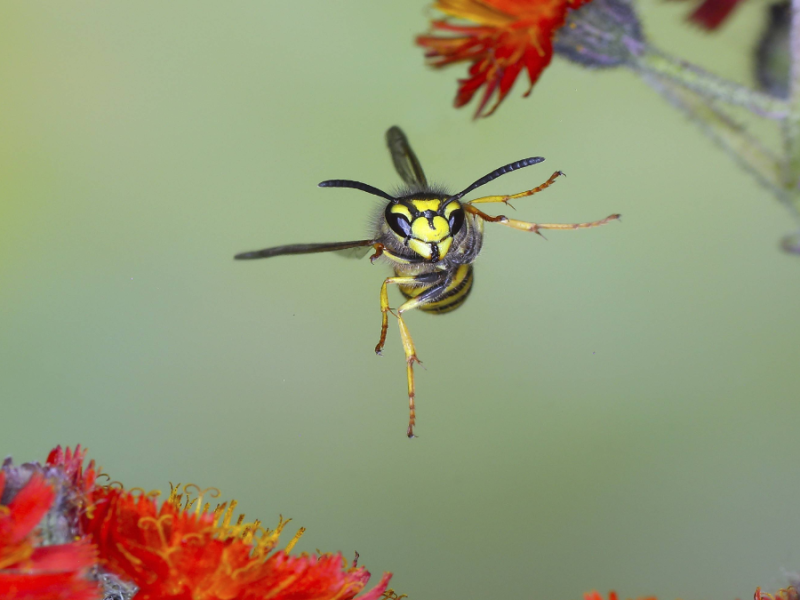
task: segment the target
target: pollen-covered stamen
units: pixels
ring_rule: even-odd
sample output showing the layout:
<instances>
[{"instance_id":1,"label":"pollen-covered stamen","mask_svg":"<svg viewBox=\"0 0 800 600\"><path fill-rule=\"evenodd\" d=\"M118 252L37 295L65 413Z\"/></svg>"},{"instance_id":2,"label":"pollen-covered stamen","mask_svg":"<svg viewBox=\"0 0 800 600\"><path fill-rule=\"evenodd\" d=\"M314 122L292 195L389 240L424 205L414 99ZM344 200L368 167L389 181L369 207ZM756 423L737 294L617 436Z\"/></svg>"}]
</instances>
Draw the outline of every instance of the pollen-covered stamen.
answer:
<instances>
[{"instance_id":1,"label":"pollen-covered stamen","mask_svg":"<svg viewBox=\"0 0 800 600\"><path fill-rule=\"evenodd\" d=\"M394 590L390 589L385 591L381 597L381 600L401 600L405 598L408 598L407 594L402 594L398 596Z\"/></svg>"},{"instance_id":2,"label":"pollen-covered stamen","mask_svg":"<svg viewBox=\"0 0 800 600\"><path fill-rule=\"evenodd\" d=\"M296 533L295 535L286 546L283 551L287 553L291 551L304 533L305 533L306 529L305 527L301 527Z\"/></svg>"}]
</instances>

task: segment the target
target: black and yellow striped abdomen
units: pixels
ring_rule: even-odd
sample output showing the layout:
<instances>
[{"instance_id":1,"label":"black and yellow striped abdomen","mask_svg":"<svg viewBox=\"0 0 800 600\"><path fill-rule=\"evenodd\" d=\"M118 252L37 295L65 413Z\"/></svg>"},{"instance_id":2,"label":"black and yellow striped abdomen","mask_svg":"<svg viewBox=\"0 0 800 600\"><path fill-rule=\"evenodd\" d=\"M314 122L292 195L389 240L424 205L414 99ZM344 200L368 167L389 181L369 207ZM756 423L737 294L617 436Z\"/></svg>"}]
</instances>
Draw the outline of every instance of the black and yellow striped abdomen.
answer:
<instances>
[{"instance_id":1,"label":"black and yellow striped abdomen","mask_svg":"<svg viewBox=\"0 0 800 600\"><path fill-rule=\"evenodd\" d=\"M452 277L445 289L434 299L419 306L419 310L435 314L442 314L455 310L463 304L472 290L474 279L474 272L471 264L464 264L457 267L452 273ZM407 299L415 298L437 284L426 284L428 285L408 286L400 285L399 289Z\"/></svg>"}]
</instances>

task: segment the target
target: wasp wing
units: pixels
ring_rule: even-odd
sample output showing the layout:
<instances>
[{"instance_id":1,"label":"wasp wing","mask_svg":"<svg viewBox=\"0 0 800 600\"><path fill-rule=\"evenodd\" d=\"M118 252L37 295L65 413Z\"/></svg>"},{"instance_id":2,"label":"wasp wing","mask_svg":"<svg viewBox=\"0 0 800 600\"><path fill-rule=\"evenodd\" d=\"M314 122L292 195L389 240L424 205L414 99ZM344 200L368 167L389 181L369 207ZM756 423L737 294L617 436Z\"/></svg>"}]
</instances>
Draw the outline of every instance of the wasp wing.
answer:
<instances>
[{"instance_id":1,"label":"wasp wing","mask_svg":"<svg viewBox=\"0 0 800 600\"><path fill-rule=\"evenodd\" d=\"M234 256L235 260L245 260L267 258L283 255L316 253L336 251L347 256L361 257L367 254L369 250L376 242L375 240L360 240L358 241L307 244L298 244L273 247L255 251L244 252Z\"/></svg>"},{"instance_id":2,"label":"wasp wing","mask_svg":"<svg viewBox=\"0 0 800 600\"><path fill-rule=\"evenodd\" d=\"M400 176L407 185L422 188L427 187L427 181L424 172L405 135L399 127L393 126L387 131L386 136L387 144L389 148L395 168Z\"/></svg>"},{"instance_id":3,"label":"wasp wing","mask_svg":"<svg viewBox=\"0 0 800 600\"><path fill-rule=\"evenodd\" d=\"M353 247L341 250L335 251L335 254L345 258L352 259L359 259L363 258L369 254L373 249L372 245L369 246Z\"/></svg>"}]
</instances>

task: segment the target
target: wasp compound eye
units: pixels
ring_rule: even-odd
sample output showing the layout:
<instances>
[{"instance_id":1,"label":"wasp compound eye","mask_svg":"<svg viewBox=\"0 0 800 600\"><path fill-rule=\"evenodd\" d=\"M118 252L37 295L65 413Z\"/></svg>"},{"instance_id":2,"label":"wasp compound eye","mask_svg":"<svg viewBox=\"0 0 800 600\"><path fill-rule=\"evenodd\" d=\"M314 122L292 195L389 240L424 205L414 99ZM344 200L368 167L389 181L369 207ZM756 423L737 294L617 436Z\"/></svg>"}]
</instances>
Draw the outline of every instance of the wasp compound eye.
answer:
<instances>
[{"instance_id":1,"label":"wasp compound eye","mask_svg":"<svg viewBox=\"0 0 800 600\"><path fill-rule=\"evenodd\" d=\"M390 228L398 235L404 238L407 238L411 236L411 224L405 215L391 211L394 206L390 205L385 212L385 219Z\"/></svg>"},{"instance_id":2,"label":"wasp compound eye","mask_svg":"<svg viewBox=\"0 0 800 600\"><path fill-rule=\"evenodd\" d=\"M463 226L465 218L464 210L460 208L455 210L450 214L449 219L449 226L451 235L455 236L459 232Z\"/></svg>"}]
</instances>

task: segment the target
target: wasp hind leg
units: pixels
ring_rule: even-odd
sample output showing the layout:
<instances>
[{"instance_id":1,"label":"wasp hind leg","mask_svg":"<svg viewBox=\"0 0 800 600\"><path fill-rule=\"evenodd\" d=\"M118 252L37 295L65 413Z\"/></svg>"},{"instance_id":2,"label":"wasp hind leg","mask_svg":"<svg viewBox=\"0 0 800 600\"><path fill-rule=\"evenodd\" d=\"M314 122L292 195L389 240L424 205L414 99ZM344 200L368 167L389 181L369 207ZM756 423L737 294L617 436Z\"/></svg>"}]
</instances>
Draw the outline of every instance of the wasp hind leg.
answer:
<instances>
[{"instance_id":1,"label":"wasp hind leg","mask_svg":"<svg viewBox=\"0 0 800 600\"><path fill-rule=\"evenodd\" d=\"M496 222L514 229L536 233L542 235L540 230L571 230L597 227L621 218L621 214L613 214L603 219L597 221L578 223L538 223L522 221L509 218L503 215L499 215L495 217L491 216L468 204L463 205L464 210L475 215L488 222Z\"/></svg>"},{"instance_id":2,"label":"wasp hind leg","mask_svg":"<svg viewBox=\"0 0 800 600\"><path fill-rule=\"evenodd\" d=\"M422 364L417 356L414 344L408 328L403 318L402 314L407 311L436 300L446 288L447 282L431 285L434 281L441 282L441 274L432 273L415 276L400 276L387 278L381 288L380 301L382 316L381 336L378 344L375 349L377 354L381 354L385 341L388 328L388 313L392 312L397 318L406 361L409 407L409 422L407 432L409 438L415 437L414 430L416 417L415 400L415 383L413 366L415 362ZM395 312L389 307L388 284L404 285L408 286L415 285L422 286L429 285L431 286L419 295L404 302Z\"/></svg>"}]
</instances>

